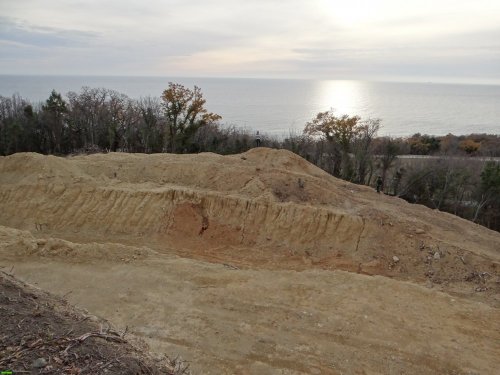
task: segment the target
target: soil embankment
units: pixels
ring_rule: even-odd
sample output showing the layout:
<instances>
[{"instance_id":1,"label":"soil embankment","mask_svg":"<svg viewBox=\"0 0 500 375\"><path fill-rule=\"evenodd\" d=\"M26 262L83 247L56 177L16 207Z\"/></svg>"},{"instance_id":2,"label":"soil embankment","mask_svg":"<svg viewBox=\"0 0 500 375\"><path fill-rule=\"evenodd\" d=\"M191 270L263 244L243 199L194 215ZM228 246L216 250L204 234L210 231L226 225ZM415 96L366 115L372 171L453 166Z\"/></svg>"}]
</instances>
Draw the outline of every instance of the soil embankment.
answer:
<instances>
[{"instance_id":1,"label":"soil embankment","mask_svg":"<svg viewBox=\"0 0 500 375\"><path fill-rule=\"evenodd\" d=\"M57 294L68 294L68 299L145 339L156 350L181 353L199 373L285 374L332 373L457 373L491 373L498 367L500 322L497 315L500 304L500 235L454 216L418 206L333 178L290 152L258 148L241 155L146 155L112 154L58 158L26 153L0 158L0 265L13 266L17 275Z\"/></svg>"}]
</instances>

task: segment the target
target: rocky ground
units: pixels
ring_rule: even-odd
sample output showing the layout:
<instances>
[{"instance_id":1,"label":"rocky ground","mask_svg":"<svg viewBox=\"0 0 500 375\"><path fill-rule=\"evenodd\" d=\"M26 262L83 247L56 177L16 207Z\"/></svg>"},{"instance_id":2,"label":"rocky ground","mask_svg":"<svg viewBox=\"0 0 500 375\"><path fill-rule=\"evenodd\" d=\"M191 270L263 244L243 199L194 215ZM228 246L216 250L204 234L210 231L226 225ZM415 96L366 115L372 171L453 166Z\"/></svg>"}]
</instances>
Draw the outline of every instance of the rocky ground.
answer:
<instances>
[{"instance_id":1,"label":"rocky ground","mask_svg":"<svg viewBox=\"0 0 500 375\"><path fill-rule=\"evenodd\" d=\"M24 153L0 159L0 265L12 271L16 276L110 321L121 333L127 326L130 337L144 340L154 352L183 356L196 374L493 374L499 366L500 350L500 234L448 214L413 205L396 198L376 194L372 189L339 181L289 152L259 148L241 155L143 155L113 154L57 158Z\"/></svg>"}]
</instances>

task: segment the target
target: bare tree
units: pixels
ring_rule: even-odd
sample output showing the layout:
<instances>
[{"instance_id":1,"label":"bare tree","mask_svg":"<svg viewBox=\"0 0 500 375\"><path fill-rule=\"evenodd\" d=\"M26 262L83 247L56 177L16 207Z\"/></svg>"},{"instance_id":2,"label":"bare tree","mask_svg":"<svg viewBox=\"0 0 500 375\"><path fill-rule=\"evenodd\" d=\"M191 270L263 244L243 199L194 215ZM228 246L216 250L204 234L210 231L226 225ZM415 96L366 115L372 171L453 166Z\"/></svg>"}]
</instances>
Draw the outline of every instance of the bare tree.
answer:
<instances>
[{"instance_id":1,"label":"bare tree","mask_svg":"<svg viewBox=\"0 0 500 375\"><path fill-rule=\"evenodd\" d=\"M162 117L162 109L160 101L158 98L148 96L140 99L137 104L140 115L139 124L140 142L145 153L147 153L163 151L163 146L165 131L165 123Z\"/></svg>"},{"instance_id":2,"label":"bare tree","mask_svg":"<svg viewBox=\"0 0 500 375\"><path fill-rule=\"evenodd\" d=\"M372 163L372 142L380 128L381 119L368 119L363 121L359 124L358 129L354 138L353 149L355 164L355 172L354 181L361 184L366 183L367 170Z\"/></svg>"}]
</instances>

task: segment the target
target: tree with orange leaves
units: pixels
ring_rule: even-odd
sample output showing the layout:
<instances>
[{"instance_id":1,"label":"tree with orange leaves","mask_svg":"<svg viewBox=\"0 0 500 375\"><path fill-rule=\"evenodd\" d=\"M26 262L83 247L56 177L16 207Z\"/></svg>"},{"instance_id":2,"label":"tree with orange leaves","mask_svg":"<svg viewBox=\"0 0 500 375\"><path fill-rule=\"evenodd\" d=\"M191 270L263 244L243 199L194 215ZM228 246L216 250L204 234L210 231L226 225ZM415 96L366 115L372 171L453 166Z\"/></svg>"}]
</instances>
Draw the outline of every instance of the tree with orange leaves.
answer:
<instances>
[{"instance_id":1,"label":"tree with orange leaves","mask_svg":"<svg viewBox=\"0 0 500 375\"><path fill-rule=\"evenodd\" d=\"M201 127L206 125L215 123L221 119L221 116L207 111L205 107L206 100L204 99L200 88L195 86L193 90L187 88L180 84L169 82L168 88L163 92L162 96L164 112L168 128L168 151L173 153L177 151L178 146L183 146L190 137Z\"/></svg>"},{"instance_id":2,"label":"tree with orange leaves","mask_svg":"<svg viewBox=\"0 0 500 375\"><path fill-rule=\"evenodd\" d=\"M341 172L342 178L350 180L352 176L352 166L350 160L349 154L351 150L352 141L360 130L358 124L361 119L359 116L355 116L343 115L337 118L332 109L328 111L318 113L314 119L306 124L304 131L305 134L312 135L320 135L330 142L337 144L340 148L341 152Z\"/></svg>"}]
</instances>

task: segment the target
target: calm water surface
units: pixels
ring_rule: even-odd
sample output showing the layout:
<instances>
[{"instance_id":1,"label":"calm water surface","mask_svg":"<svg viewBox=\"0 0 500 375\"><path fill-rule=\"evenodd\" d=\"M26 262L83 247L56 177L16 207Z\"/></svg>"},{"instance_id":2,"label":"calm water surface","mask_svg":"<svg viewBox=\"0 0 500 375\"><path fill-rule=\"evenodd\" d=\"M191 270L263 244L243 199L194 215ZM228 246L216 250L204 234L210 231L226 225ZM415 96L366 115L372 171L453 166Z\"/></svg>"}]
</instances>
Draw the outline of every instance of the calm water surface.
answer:
<instances>
[{"instance_id":1,"label":"calm water surface","mask_svg":"<svg viewBox=\"0 0 500 375\"><path fill-rule=\"evenodd\" d=\"M301 133L306 122L313 118L316 113L333 108L340 114L358 115L364 118L381 118L383 126L379 135L406 136L417 132L438 135L480 133L500 134L500 86L420 83L392 83L334 80L330 81L212 78L125 77L43 76L0 76L0 95L8 96L17 93L35 103L47 99L52 89L65 94L70 91L79 91L82 86L103 87L121 92L133 98L145 96L160 96L170 80L191 87L195 85L200 86L207 101L208 110L222 115L224 123L280 136L286 135L290 132Z\"/></svg>"}]
</instances>

